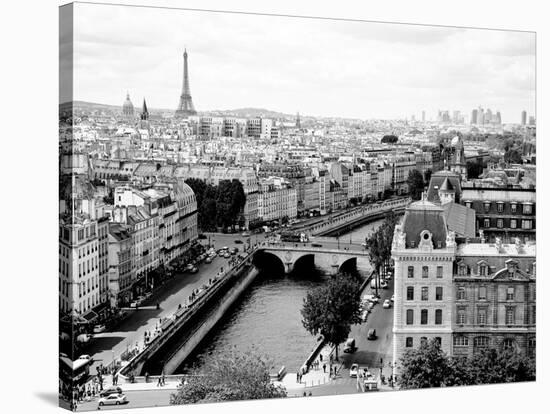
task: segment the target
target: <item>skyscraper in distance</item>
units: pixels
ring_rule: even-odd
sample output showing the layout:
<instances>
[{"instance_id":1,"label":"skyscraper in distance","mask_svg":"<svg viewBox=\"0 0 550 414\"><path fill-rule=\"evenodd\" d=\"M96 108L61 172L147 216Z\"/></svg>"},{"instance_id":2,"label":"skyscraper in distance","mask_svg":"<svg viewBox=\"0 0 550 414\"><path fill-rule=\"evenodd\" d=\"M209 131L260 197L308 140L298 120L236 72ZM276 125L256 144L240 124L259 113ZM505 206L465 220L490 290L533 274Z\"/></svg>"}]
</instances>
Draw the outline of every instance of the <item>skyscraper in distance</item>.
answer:
<instances>
[{"instance_id":1,"label":"skyscraper in distance","mask_svg":"<svg viewBox=\"0 0 550 414\"><path fill-rule=\"evenodd\" d=\"M478 110L473 108L471 116L470 124L474 125L478 123Z\"/></svg>"},{"instance_id":2,"label":"skyscraper in distance","mask_svg":"<svg viewBox=\"0 0 550 414\"><path fill-rule=\"evenodd\" d=\"M425 122L425 117L426 113L424 109L422 112L422 122Z\"/></svg>"},{"instance_id":3,"label":"skyscraper in distance","mask_svg":"<svg viewBox=\"0 0 550 414\"><path fill-rule=\"evenodd\" d=\"M190 92L188 70L188 65L187 61L188 55L185 48L183 56L184 60L183 84L178 107L174 115L179 118L183 117L187 117L191 115L196 115L197 113L194 106Z\"/></svg>"},{"instance_id":4,"label":"skyscraper in distance","mask_svg":"<svg viewBox=\"0 0 550 414\"><path fill-rule=\"evenodd\" d=\"M527 113L524 109L524 111L522 111L521 116L521 125L524 126L526 125L527 119Z\"/></svg>"}]
</instances>

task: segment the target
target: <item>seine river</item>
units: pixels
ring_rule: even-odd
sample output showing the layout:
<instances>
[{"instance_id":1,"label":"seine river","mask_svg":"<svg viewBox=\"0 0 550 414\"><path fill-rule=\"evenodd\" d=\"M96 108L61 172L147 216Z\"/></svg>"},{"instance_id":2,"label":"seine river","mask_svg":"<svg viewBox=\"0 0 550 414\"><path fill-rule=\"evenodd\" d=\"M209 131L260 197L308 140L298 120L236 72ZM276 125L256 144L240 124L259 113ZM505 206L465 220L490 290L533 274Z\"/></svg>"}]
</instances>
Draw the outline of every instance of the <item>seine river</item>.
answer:
<instances>
[{"instance_id":1,"label":"seine river","mask_svg":"<svg viewBox=\"0 0 550 414\"><path fill-rule=\"evenodd\" d=\"M222 355L233 347L245 352L253 345L270 358L276 371L284 365L289 373L297 371L317 343L317 339L309 334L302 325L300 310L308 290L323 283L327 276L315 271L308 275L277 275L266 272L260 273L252 285L243 295L240 301L199 347L195 354L187 361L188 365L200 364L201 358L213 355ZM351 239L352 243L362 243L369 234L381 224L381 219L356 229L352 232L340 237L340 241L343 245ZM180 367L175 373L183 372L184 367Z\"/></svg>"}]
</instances>

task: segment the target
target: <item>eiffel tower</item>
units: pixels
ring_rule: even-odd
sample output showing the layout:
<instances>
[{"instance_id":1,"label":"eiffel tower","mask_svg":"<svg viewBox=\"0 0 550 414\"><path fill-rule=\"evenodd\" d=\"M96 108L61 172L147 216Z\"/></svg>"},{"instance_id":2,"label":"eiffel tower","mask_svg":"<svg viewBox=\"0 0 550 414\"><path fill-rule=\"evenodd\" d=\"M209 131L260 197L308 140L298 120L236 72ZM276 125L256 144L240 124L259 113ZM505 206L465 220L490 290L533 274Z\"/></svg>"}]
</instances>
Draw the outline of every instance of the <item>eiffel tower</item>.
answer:
<instances>
[{"instance_id":1,"label":"eiffel tower","mask_svg":"<svg viewBox=\"0 0 550 414\"><path fill-rule=\"evenodd\" d=\"M183 56L184 58L184 64L183 85L178 107L174 115L178 118L188 117L188 116L197 114L193 104L192 99L190 92L188 72L187 57L187 52L185 48Z\"/></svg>"}]
</instances>

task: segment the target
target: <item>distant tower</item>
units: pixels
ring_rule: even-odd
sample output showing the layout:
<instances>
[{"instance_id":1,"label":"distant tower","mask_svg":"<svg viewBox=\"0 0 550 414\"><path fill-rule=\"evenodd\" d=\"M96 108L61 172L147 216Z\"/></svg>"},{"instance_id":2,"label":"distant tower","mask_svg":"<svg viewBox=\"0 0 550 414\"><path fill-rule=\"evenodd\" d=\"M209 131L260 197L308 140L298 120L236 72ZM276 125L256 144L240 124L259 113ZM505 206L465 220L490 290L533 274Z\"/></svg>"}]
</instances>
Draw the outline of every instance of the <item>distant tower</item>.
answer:
<instances>
[{"instance_id":1,"label":"distant tower","mask_svg":"<svg viewBox=\"0 0 550 414\"><path fill-rule=\"evenodd\" d=\"M450 170L455 172L460 175L462 181L465 181L467 178L467 171L465 158L463 141L461 136L456 135L451 142L451 146L453 151L450 168Z\"/></svg>"},{"instance_id":2,"label":"distant tower","mask_svg":"<svg viewBox=\"0 0 550 414\"><path fill-rule=\"evenodd\" d=\"M143 103L142 110L140 114L140 128L143 129L148 129L149 127L149 114L146 102L144 97Z\"/></svg>"},{"instance_id":3,"label":"distant tower","mask_svg":"<svg viewBox=\"0 0 550 414\"><path fill-rule=\"evenodd\" d=\"M149 115L145 99L144 97L142 111L140 115L140 119L144 121L148 121L149 119Z\"/></svg>"},{"instance_id":4,"label":"distant tower","mask_svg":"<svg viewBox=\"0 0 550 414\"><path fill-rule=\"evenodd\" d=\"M130 118L134 116L134 107L130 99L129 94L127 91L126 99L123 104L122 108L122 112L124 117Z\"/></svg>"},{"instance_id":5,"label":"distant tower","mask_svg":"<svg viewBox=\"0 0 550 414\"><path fill-rule=\"evenodd\" d=\"M473 108L470 123L470 124L474 125L477 124L478 112L478 110Z\"/></svg>"},{"instance_id":6,"label":"distant tower","mask_svg":"<svg viewBox=\"0 0 550 414\"><path fill-rule=\"evenodd\" d=\"M183 85L178 107L174 115L179 118L187 117L191 115L196 115L197 113L195 109L193 104L192 99L190 92L188 72L187 55L186 48L183 55L184 59L184 64Z\"/></svg>"},{"instance_id":7,"label":"distant tower","mask_svg":"<svg viewBox=\"0 0 550 414\"><path fill-rule=\"evenodd\" d=\"M522 111L521 116L521 125L524 126L526 125L527 119L527 113L524 109L524 111Z\"/></svg>"},{"instance_id":8,"label":"distant tower","mask_svg":"<svg viewBox=\"0 0 550 414\"><path fill-rule=\"evenodd\" d=\"M501 115L500 111L497 111L496 114L496 123L499 125L501 125L502 122Z\"/></svg>"},{"instance_id":9,"label":"distant tower","mask_svg":"<svg viewBox=\"0 0 550 414\"><path fill-rule=\"evenodd\" d=\"M297 112L296 121L296 128L299 129L301 128L301 123L300 116L299 112Z\"/></svg>"},{"instance_id":10,"label":"distant tower","mask_svg":"<svg viewBox=\"0 0 550 414\"><path fill-rule=\"evenodd\" d=\"M425 118L426 113L424 109L422 112L422 122L425 122L426 119Z\"/></svg>"}]
</instances>

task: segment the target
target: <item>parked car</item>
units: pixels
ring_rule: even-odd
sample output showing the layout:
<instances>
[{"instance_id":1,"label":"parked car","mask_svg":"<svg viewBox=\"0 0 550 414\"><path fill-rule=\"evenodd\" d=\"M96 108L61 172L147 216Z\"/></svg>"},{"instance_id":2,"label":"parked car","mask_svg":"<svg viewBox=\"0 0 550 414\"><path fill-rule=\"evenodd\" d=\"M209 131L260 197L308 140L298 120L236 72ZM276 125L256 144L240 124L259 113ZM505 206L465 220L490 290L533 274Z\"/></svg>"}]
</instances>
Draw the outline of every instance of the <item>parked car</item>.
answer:
<instances>
[{"instance_id":1,"label":"parked car","mask_svg":"<svg viewBox=\"0 0 550 414\"><path fill-rule=\"evenodd\" d=\"M388 283L384 281L381 281L380 286L383 289L388 289Z\"/></svg>"},{"instance_id":2,"label":"parked car","mask_svg":"<svg viewBox=\"0 0 550 414\"><path fill-rule=\"evenodd\" d=\"M322 244L316 243L311 243L311 246L314 247L322 247Z\"/></svg>"},{"instance_id":3,"label":"parked car","mask_svg":"<svg viewBox=\"0 0 550 414\"><path fill-rule=\"evenodd\" d=\"M230 253L226 251L223 256L226 258L230 258L231 256L231 254Z\"/></svg>"},{"instance_id":4,"label":"parked car","mask_svg":"<svg viewBox=\"0 0 550 414\"><path fill-rule=\"evenodd\" d=\"M343 352L346 353L351 353L355 352L356 348L355 343L355 339L353 338L348 338L345 343Z\"/></svg>"},{"instance_id":5,"label":"parked car","mask_svg":"<svg viewBox=\"0 0 550 414\"><path fill-rule=\"evenodd\" d=\"M191 271L193 268L194 267L193 264L190 263L185 266L185 271Z\"/></svg>"},{"instance_id":6,"label":"parked car","mask_svg":"<svg viewBox=\"0 0 550 414\"><path fill-rule=\"evenodd\" d=\"M361 318L363 322L366 322L368 318L369 310L364 310L362 314Z\"/></svg>"},{"instance_id":7,"label":"parked car","mask_svg":"<svg viewBox=\"0 0 550 414\"><path fill-rule=\"evenodd\" d=\"M243 244L243 241L239 239L237 239L233 242L235 242L235 244Z\"/></svg>"},{"instance_id":8,"label":"parked car","mask_svg":"<svg viewBox=\"0 0 550 414\"><path fill-rule=\"evenodd\" d=\"M134 301L132 301L129 305L130 308L137 308L140 304L140 302L136 300Z\"/></svg>"},{"instance_id":9,"label":"parked car","mask_svg":"<svg viewBox=\"0 0 550 414\"><path fill-rule=\"evenodd\" d=\"M370 328L367 334L367 339L370 340L375 340L377 338L376 331L374 328Z\"/></svg>"},{"instance_id":10,"label":"parked car","mask_svg":"<svg viewBox=\"0 0 550 414\"><path fill-rule=\"evenodd\" d=\"M84 343L89 341L92 337L90 334L85 334L85 333L83 334L79 334L76 339L78 343L79 342L83 342Z\"/></svg>"},{"instance_id":11,"label":"parked car","mask_svg":"<svg viewBox=\"0 0 550 414\"><path fill-rule=\"evenodd\" d=\"M129 402L125 395L123 394L111 394L111 395L104 397L100 398L99 401L99 406L110 405L117 405L126 404Z\"/></svg>"},{"instance_id":12,"label":"parked car","mask_svg":"<svg viewBox=\"0 0 550 414\"><path fill-rule=\"evenodd\" d=\"M236 248L232 248L230 251L231 255L235 255L238 251L238 249Z\"/></svg>"},{"instance_id":13,"label":"parked car","mask_svg":"<svg viewBox=\"0 0 550 414\"><path fill-rule=\"evenodd\" d=\"M198 271L198 267L194 266L193 266L190 271L192 273L197 273Z\"/></svg>"},{"instance_id":14,"label":"parked car","mask_svg":"<svg viewBox=\"0 0 550 414\"><path fill-rule=\"evenodd\" d=\"M89 355L85 354L83 355L82 355L77 359L82 360L90 360L93 358Z\"/></svg>"},{"instance_id":15,"label":"parked car","mask_svg":"<svg viewBox=\"0 0 550 414\"><path fill-rule=\"evenodd\" d=\"M210 256L205 259L205 263L207 263L207 264L212 262L212 257Z\"/></svg>"},{"instance_id":16,"label":"parked car","mask_svg":"<svg viewBox=\"0 0 550 414\"><path fill-rule=\"evenodd\" d=\"M394 300L394 294L393 293L390 300L393 304Z\"/></svg>"},{"instance_id":17,"label":"parked car","mask_svg":"<svg viewBox=\"0 0 550 414\"><path fill-rule=\"evenodd\" d=\"M106 329L105 325L103 324L98 324L94 326L93 331L95 333L100 333L105 331Z\"/></svg>"},{"instance_id":18,"label":"parked car","mask_svg":"<svg viewBox=\"0 0 550 414\"><path fill-rule=\"evenodd\" d=\"M100 397L106 397L112 395L121 395L122 393L122 389L119 387L109 387L100 392Z\"/></svg>"},{"instance_id":19,"label":"parked car","mask_svg":"<svg viewBox=\"0 0 550 414\"><path fill-rule=\"evenodd\" d=\"M391 307L391 303L389 299L386 299L383 304L383 308L387 308L386 309Z\"/></svg>"},{"instance_id":20,"label":"parked car","mask_svg":"<svg viewBox=\"0 0 550 414\"><path fill-rule=\"evenodd\" d=\"M357 377L358 371L358 365L359 364L355 363L351 365L350 370L350 374L349 372L350 377L355 378Z\"/></svg>"}]
</instances>

